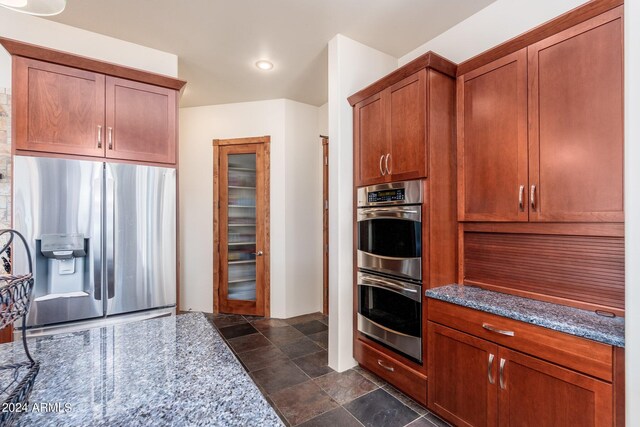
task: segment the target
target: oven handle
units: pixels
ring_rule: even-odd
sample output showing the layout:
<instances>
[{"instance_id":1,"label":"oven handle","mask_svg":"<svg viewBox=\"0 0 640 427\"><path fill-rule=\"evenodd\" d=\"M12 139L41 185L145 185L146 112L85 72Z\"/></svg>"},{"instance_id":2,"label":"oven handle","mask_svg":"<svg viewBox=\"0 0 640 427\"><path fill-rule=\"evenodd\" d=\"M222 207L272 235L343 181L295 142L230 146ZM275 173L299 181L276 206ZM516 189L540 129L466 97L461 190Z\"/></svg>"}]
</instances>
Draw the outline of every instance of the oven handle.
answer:
<instances>
[{"instance_id":1,"label":"oven handle","mask_svg":"<svg viewBox=\"0 0 640 427\"><path fill-rule=\"evenodd\" d=\"M420 212L415 209L410 208L396 207L380 207L378 208L359 208L359 211L364 214L367 214L381 212L389 212L410 213L416 214Z\"/></svg>"},{"instance_id":2,"label":"oven handle","mask_svg":"<svg viewBox=\"0 0 640 427\"><path fill-rule=\"evenodd\" d=\"M368 286L388 290L403 295L416 301L421 303L419 293L419 291L415 289L409 288L382 280L376 279L367 278L362 280L362 283L358 283L358 286ZM403 292L406 292L415 295L404 295ZM368 280L372 283L367 283Z\"/></svg>"},{"instance_id":3,"label":"oven handle","mask_svg":"<svg viewBox=\"0 0 640 427\"><path fill-rule=\"evenodd\" d=\"M380 218L384 218L404 220L415 221L421 222L421 213L420 209L414 208L392 207L388 207L384 208L357 208L357 220L361 221Z\"/></svg>"}]
</instances>

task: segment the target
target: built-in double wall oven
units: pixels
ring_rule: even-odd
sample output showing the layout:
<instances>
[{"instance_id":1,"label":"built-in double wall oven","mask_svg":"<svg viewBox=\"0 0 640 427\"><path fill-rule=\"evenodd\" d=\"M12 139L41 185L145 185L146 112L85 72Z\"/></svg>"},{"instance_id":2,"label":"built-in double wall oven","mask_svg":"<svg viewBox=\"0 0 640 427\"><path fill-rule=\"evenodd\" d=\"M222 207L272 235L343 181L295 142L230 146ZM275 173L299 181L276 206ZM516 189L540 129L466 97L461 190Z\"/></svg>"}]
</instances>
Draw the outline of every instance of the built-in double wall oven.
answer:
<instances>
[{"instance_id":1,"label":"built-in double wall oven","mask_svg":"<svg viewBox=\"0 0 640 427\"><path fill-rule=\"evenodd\" d=\"M422 362L422 221L423 181L416 180L382 184L359 188L357 192L357 292L358 302L357 325L359 331L371 338L384 344L417 361Z\"/></svg>"}]
</instances>

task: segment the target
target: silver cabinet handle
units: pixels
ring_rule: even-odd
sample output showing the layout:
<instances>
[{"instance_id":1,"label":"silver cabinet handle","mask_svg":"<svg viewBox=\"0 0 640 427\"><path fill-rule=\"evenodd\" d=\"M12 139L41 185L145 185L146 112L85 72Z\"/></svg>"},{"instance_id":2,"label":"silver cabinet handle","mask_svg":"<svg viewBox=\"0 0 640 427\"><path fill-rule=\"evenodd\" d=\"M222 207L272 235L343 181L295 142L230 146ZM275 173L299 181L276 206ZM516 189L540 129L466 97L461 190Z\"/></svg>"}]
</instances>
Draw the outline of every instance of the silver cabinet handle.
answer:
<instances>
[{"instance_id":1,"label":"silver cabinet handle","mask_svg":"<svg viewBox=\"0 0 640 427\"><path fill-rule=\"evenodd\" d=\"M522 212L524 209L524 191L525 187L524 185L520 185L519 190L519 208Z\"/></svg>"},{"instance_id":2,"label":"silver cabinet handle","mask_svg":"<svg viewBox=\"0 0 640 427\"><path fill-rule=\"evenodd\" d=\"M495 378L496 377L492 376L493 364L495 358L494 354L489 353L488 364L488 374L487 372L489 383L491 384L495 384Z\"/></svg>"},{"instance_id":3,"label":"silver cabinet handle","mask_svg":"<svg viewBox=\"0 0 640 427\"><path fill-rule=\"evenodd\" d=\"M500 388L504 390L506 386L504 378L504 372L506 361L506 360L502 358L500 359L499 372L499 380Z\"/></svg>"},{"instance_id":4,"label":"silver cabinet handle","mask_svg":"<svg viewBox=\"0 0 640 427\"><path fill-rule=\"evenodd\" d=\"M487 323L483 323L482 326L483 328L492 332L507 336L513 336L515 335L514 331L505 330L499 329Z\"/></svg>"},{"instance_id":5,"label":"silver cabinet handle","mask_svg":"<svg viewBox=\"0 0 640 427\"><path fill-rule=\"evenodd\" d=\"M390 153L388 153L385 158L385 168L388 175L391 175L391 170L389 166Z\"/></svg>"},{"instance_id":6,"label":"silver cabinet handle","mask_svg":"<svg viewBox=\"0 0 640 427\"><path fill-rule=\"evenodd\" d=\"M97 126L98 130L97 141L97 148L102 148L102 127L103 126L99 125Z\"/></svg>"},{"instance_id":7,"label":"silver cabinet handle","mask_svg":"<svg viewBox=\"0 0 640 427\"><path fill-rule=\"evenodd\" d=\"M531 209L535 210L536 208L536 200L535 195L536 191L536 187L535 185L531 185L530 196L530 201Z\"/></svg>"},{"instance_id":8,"label":"silver cabinet handle","mask_svg":"<svg viewBox=\"0 0 640 427\"><path fill-rule=\"evenodd\" d=\"M386 370L392 372L394 372L394 367L386 365L382 360L378 359L377 361L378 365L385 369Z\"/></svg>"},{"instance_id":9,"label":"silver cabinet handle","mask_svg":"<svg viewBox=\"0 0 640 427\"><path fill-rule=\"evenodd\" d=\"M258 256L262 256L263 255L263 251L258 251L251 254Z\"/></svg>"},{"instance_id":10,"label":"silver cabinet handle","mask_svg":"<svg viewBox=\"0 0 640 427\"><path fill-rule=\"evenodd\" d=\"M380 156L379 164L379 168L381 175L385 176L385 171L383 169L382 163L385 156L383 155Z\"/></svg>"},{"instance_id":11,"label":"silver cabinet handle","mask_svg":"<svg viewBox=\"0 0 640 427\"><path fill-rule=\"evenodd\" d=\"M108 141L108 147L110 150L113 149L113 142L112 131L113 131L112 127L107 127Z\"/></svg>"}]
</instances>

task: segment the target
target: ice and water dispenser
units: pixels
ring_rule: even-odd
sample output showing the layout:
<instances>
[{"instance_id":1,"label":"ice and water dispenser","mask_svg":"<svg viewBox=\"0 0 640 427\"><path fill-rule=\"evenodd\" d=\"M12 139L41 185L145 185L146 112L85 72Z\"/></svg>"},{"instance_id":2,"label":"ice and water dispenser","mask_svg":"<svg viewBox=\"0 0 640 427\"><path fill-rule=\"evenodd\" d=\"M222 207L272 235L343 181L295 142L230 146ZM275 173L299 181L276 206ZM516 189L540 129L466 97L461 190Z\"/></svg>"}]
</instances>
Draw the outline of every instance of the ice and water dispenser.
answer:
<instances>
[{"instance_id":1,"label":"ice and water dispenser","mask_svg":"<svg viewBox=\"0 0 640 427\"><path fill-rule=\"evenodd\" d=\"M47 234L36 240L36 287L40 287L36 294L40 295L35 301L63 297L88 296L85 288L89 282L89 264L87 256L88 241L83 234Z\"/></svg>"}]
</instances>

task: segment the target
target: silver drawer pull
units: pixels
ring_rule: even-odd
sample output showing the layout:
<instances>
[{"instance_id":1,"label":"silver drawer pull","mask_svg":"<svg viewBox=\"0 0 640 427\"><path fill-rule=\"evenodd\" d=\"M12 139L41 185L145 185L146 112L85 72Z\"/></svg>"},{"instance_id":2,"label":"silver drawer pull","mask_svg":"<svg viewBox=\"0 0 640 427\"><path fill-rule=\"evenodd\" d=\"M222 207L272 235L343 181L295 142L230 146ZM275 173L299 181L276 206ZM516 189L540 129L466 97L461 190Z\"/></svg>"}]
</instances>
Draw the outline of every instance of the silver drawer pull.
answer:
<instances>
[{"instance_id":1,"label":"silver drawer pull","mask_svg":"<svg viewBox=\"0 0 640 427\"><path fill-rule=\"evenodd\" d=\"M507 336L515 336L515 332L513 331L499 329L487 323L483 323L482 326L483 328L492 332Z\"/></svg>"},{"instance_id":2,"label":"silver drawer pull","mask_svg":"<svg viewBox=\"0 0 640 427\"><path fill-rule=\"evenodd\" d=\"M394 372L394 367L386 365L382 360L378 359L377 361L378 365L385 369L386 370L392 372Z\"/></svg>"},{"instance_id":3,"label":"silver drawer pull","mask_svg":"<svg viewBox=\"0 0 640 427\"><path fill-rule=\"evenodd\" d=\"M385 170L384 172L382 164L384 157L384 155L381 155L380 158L379 164L379 168L381 175L385 176Z\"/></svg>"},{"instance_id":4,"label":"silver drawer pull","mask_svg":"<svg viewBox=\"0 0 640 427\"><path fill-rule=\"evenodd\" d=\"M98 130L97 139L97 148L102 148L102 127L101 125L97 125Z\"/></svg>"},{"instance_id":5,"label":"silver drawer pull","mask_svg":"<svg viewBox=\"0 0 640 427\"><path fill-rule=\"evenodd\" d=\"M493 364L495 358L494 354L489 353L488 366L488 379L490 384L494 384L495 382L495 378L496 377L492 376Z\"/></svg>"}]
</instances>

